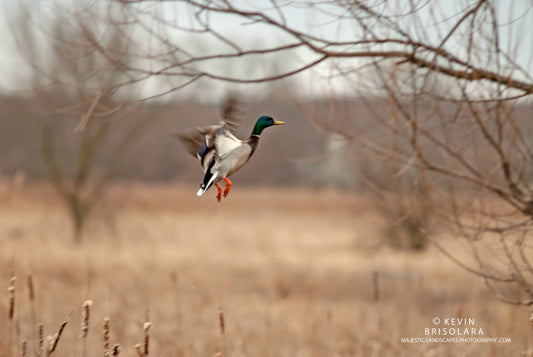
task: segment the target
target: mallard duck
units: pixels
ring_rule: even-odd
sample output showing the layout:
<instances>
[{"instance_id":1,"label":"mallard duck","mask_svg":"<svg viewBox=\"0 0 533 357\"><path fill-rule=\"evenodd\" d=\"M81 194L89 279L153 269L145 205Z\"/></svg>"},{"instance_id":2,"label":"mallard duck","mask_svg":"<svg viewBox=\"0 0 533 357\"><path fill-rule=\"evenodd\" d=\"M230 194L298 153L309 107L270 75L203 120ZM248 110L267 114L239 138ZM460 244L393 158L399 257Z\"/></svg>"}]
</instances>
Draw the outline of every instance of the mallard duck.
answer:
<instances>
[{"instance_id":1,"label":"mallard duck","mask_svg":"<svg viewBox=\"0 0 533 357\"><path fill-rule=\"evenodd\" d=\"M201 196L214 184L218 190L216 197L220 203L222 196L227 197L230 191L232 183L228 177L236 172L245 165L256 150L260 136L264 129L271 126L284 124L284 122L275 120L269 116L262 116L257 120L249 138L245 140L241 140L234 136L232 132L237 126L236 122L231 116L226 114L220 122L216 125L207 126L194 128L181 133L174 134L174 136L184 144L188 152L198 159L203 167L204 175L200 188L197 192L197 196ZM224 191L217 183L223 179L226 184Z\"/></svg>"}]
</instances>

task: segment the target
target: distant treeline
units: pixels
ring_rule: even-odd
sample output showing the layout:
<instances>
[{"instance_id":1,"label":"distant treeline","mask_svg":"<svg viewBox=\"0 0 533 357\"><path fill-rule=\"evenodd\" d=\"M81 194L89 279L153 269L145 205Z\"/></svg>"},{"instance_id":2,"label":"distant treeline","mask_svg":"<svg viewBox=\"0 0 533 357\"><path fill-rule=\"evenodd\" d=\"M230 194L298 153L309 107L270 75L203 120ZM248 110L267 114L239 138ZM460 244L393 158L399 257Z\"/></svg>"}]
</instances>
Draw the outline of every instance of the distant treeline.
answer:
<instances>
[{"instance_id":1,"label":"distant treeline","mask_svg":"<svg viewBox=\"0 0 533 357\"><path fill-rule=\"evenodd\" d=\"M406 180L417 180L417 170L411 160L409 134L410 128L397 120L399 113L393 113L385 100L364 101L335 99L302 103L286 102L279 98L265 98L260 101L243 101L239 108L241 123L236 136L244 139L249 136L256 119L262 115L271 115L287 124L269 129L263 133L259 147L252 160L238 174L238 181L245 184L274 185L287 185L302 184L353 187L368 184L386 186L398 178L399 171ZM104 142L96 147L91 175L104 170L125 138L131 137L131 143L117 161L115 156L112 162L118 169L113 172L114 178L126 180L183 182L189 184L198 183L202 174L200 166L170 134L196 126L215 124L219 120L223 103L217 106L197 103L193 101L175 101L171 102L147 102L140 106L106 119L91 118L96 121L112 120ZM27 179L47 179L49 175L43 161L43 122L52 123L53 147L65 177L72 177L79 163L81 134L75 130L80 118L64 112L47 113L31 98L0 96L0 174L6 178L21 175ZM468 119L453 125L454 135L463 132L468 138L468 154L479 156L479 165L484 166L495 153L482 139L482 134L470 128ZM533 107L525 105L514 108L524 141L532 139L533 123L528 120ZM424 118L424 124L439 136L445 137L447 133L439 131L442 118L456 109L453 104L445 104L437 116ZM441 151L427 139L422 143L427 156L439 164ZM526 171L524 175L533 181L533 172Z\"/></svg>"},{"instance_id":2,"label":"distant treeline","mask_svg":"<svg viewBox=\"0 0 533 357\"><path fill-rule=\"evenodd\" d=\"M169 134L195 126L217 123L221 107L198 104L190 102L146 103L132 111L112 119L112 127L104 144L97 148L94 165L96 170L106 162L116 148L114 145L126 135L133 135L131 130L140 125L130 147L122 156L117 178L148 181L182 181L188 183L198 182L202 174L200 166ZM330 162L338 162L338 153L324 154L328 150L327 135L319 132L303 112L293 105L277 100L265 100L261 102L241 103L242 122L237 134L241 138L246 138L250 133L256 118L262 115L270 115L288 124L264 131L258 149L250 163L239 174L238 181L248 184L275 185L306 183L313 184L324 182L322 175L329 181L336 168ZM80 155L79 148L80 135L74 129L81 118L70 116L66 113L52 114L44 112L31 98L2 96L0 100L1 125L0 136L0 172L5 179L21 173L28 179L47 179L48 175L43 160L43 118L52 116L53 125L53 145L61 162L61 166L71 170L76 163L75 155Z\"/></svg>"}]
</instances>

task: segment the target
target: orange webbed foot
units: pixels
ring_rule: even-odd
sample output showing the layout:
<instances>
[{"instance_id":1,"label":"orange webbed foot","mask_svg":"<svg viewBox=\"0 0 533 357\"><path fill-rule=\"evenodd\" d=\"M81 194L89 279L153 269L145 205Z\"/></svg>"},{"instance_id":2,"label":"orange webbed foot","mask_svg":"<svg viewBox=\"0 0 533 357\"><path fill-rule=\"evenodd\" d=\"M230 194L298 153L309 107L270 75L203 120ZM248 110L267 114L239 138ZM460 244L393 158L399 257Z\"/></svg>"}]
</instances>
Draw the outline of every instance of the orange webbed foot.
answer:
<instances>
[{"instance_id":1,"label":"orange webbed foot","mask_svg":"<svg viewBox=\"0 0 533 357\"><path fill-rule=\"evenodd\" d=\"M216 196L217 200L220 202L222 198L222 189L219 185L215 183L215 185L218 189L218 192Z\"/></svg>"},{"instance_id":2,"label":"orange webbed foot","mask_svg":"<svg viewBox=\"0 0 533 357\"><path fill-rule=\"evenodd\" d=\"M231 182L228 178L224 178L225 183L226 181L226 186L224 192L224 197L227 197L228 193L229 194L231 187L232 183Z\"/></svg>"}]
</instances>

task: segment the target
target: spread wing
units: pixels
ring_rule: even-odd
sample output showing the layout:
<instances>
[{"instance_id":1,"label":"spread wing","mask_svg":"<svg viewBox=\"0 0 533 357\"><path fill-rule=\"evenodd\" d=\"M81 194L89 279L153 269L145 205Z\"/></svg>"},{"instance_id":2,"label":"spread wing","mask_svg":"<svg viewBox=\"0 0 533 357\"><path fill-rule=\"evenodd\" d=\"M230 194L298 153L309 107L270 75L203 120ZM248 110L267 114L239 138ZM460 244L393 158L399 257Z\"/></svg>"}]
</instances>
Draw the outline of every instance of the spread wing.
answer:
<instances>
[{"instance_id":1,"label":"spread wing","mask_svg":"<svg viewBox=\"0 0 533 357\"><path fill-rule=\"evenodd\" d=\"M223 158L228 155L229 152L242 145L242 141L237 138L228 130L227 130L225 125L222 125L217 131L214 137L214 145L216 153L219 158Z\"/></svg>"},{"instance_id":2,"label":"spread wing","mask_svg":"<svg viewBox=\"0 0 533 357\"><path fill-rule=\"evenodd\" d=\"M171 134L171 136L182 142L188 152L193 156L199 159L203 163L205 155L214 148L218 157L222 157L241 144L241 141L232 134L238 126L240 121L237 117L239 112L238 107L238 102L235 96L230 95L226 101L221 114L222 119L218 125L213 125L193 128L182 132Z\"/></svg>"},{"instance_id":3,"label":"spread wing","mask_svg":"<svg viewBox=\"0 0 533 357\"><path fill-rule=\"evenodd\" d=\"M237 99L235 95L231 93L226 100L223 108L221 114L222 119L226 126L230 131L234 133L240 124L239 114L240 116L241 112L239 109L239 104Z\"/></svg>"},{"instance_id":4,"label":"spread wing","mask_svg":"<svg viewBox=\"0 0 533 357\"><path fill-rule=\"evenodd\" d=\"M180 140L190 154L195 157L203 156L202 153L205 149L213 146L214 138L217 131L220 127L219 125L213 125L207 126L194 128L181 132L171 134L173 138Z\"/></svg>"}]
</instances>

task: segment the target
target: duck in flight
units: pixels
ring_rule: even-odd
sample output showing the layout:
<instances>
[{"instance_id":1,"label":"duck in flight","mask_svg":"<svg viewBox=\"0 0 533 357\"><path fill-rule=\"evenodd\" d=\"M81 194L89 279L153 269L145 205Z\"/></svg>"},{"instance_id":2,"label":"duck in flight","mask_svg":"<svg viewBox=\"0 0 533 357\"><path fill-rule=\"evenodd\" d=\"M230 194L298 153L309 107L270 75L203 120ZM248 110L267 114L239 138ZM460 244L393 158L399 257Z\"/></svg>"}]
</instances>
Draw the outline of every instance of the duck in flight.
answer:
<instances>
[{"instance_id":1,"label":"duck in flight","mask_svg":"<svg viewBox=\"0 0 533 357\"><path fill-rule=\"evenodd\" d=\"M269 116L260 116L256 122L249 138L245 140L240 140L232 133L238 125L232 114L234 110L235 101L230 99L226 105L223 115L223 120L217 125L198 127L173 135L184 144L189 153L199 160L204 172L204 178L196 195L200 196L204 193L214 184L218 190L216 197L219 202L229 194L232 183L228 177L235 173L245 165L256 150L260 137L264 129L271 126L284 124L284 122L276 120ZM224 191L217 183L224 180L226 184Z\"/></svg>"}]
</instances>

